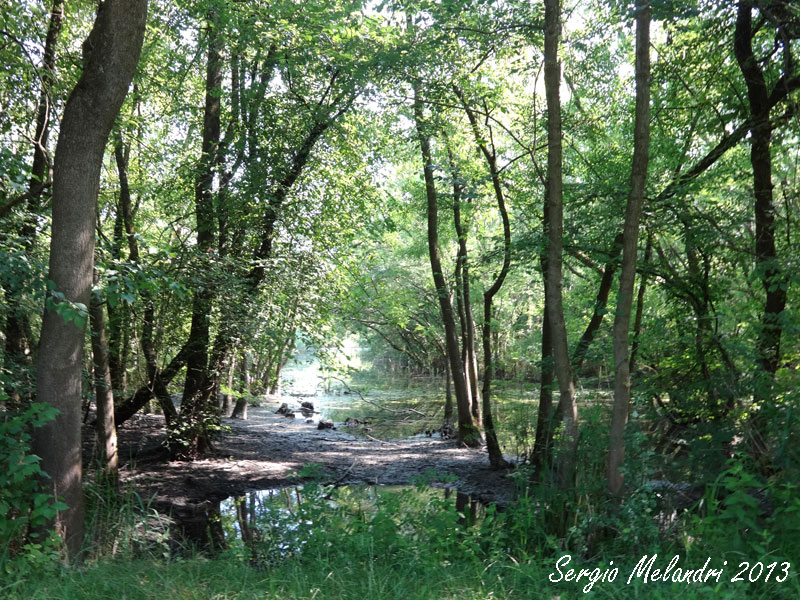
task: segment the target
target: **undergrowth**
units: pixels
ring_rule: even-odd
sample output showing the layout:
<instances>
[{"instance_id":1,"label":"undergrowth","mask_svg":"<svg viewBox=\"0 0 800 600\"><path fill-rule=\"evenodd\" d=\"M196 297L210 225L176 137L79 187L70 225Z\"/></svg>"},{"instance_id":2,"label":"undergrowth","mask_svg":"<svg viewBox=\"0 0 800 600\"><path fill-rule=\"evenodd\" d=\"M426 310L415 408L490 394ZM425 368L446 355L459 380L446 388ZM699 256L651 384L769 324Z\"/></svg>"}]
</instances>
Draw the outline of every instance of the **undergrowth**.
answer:
<instances>
[{"instance_id":1,"label":"undergrowth","mask_svg":"<svg viewBox=\"0 0 800 600\"><path fill-rule=\"evenodd\" d=\"M168 552L163 524L154 527L154 516L140 499L128 492L124 502L107 498L107 488L90 493L95 536L100 529L108 534L92 541L92 550L82 568L61 568L44 577L12 577L0 587L0 597L14 599L126 598L215 599L239 598L268 599L473 599L506 598L561 600L591 596L604 599L792 599L800 597L800 586L785 536L755 536L766 547L720 539L725 527L731 534L730 513L742 510L733 499L713 506L714 517L703 520L708 542L691 537L700 531L692 518L684 518L682 535L659 541L654 537L624 546L615 535L587 544L599 516L582 500L555 495L548 498L531 489L505 510L481 506L442 487L452 483L451 479L431 472L412 487L382 489L373 487L331 487L307 479L303 486L267 496L249 495L223 502L216 521L208 525L222 534L215 546L203 542ZM698 569L709 558L708 568L723 569L722 577L703 583L645 582L642 576L626 581L642 556L658 554L654 567L664 569L675 554L678 569ZM749 581L731 582L741 561L777 563L771 581ZM565 538L548 526L548 515L559 503L566 503L570 519ZM607 514L605 524L641 526L647 516L619 510L615 519ZM744 480L736 465L720 482L731 489ZM565 580L567 568L594 570L578 582ZM781 574L781 562L792 561L786 578ZM620 569L614 581L607 580L612 568ZM298 474L305 477L316 472L312 467ZM783 527L784 512L775 517Z\"/></svg>"},{"instance_id":2,"label":"undergrowth","mask_svg":"<svg viewBox=\"0 0 800 600\"><path fill-rule=\"evenodd\" d=\"M480 505L450 489L453 477L430 472L412 486L397 488L330 486L319 467L310 465L297 472L297 487L267 494L252 493L214 505L205 534L180 541L176 526L160 516L132 490L120 490L108 481L87 486L87 547L81 567L60 567L54 553L19 567L25 549L14 545L15 556L7 549L0 571L0 599L221 599L236 598L281 599L542 599L547 600L592 597L604 599L658 599L793 600L799 597L800 490L792 483L762 478L740 456L734 457L693 506L675 511L654 484L653 456L633 422L627 439L626 480L630 492L623 503L610 503L602 485L602 436L592 434L605 426L590 419L584 424L579 456L582 476L567 494L546 486L532 486L524 466L514 472L519 488L514 504L503 509ZM702 569L700 581L675 582L674 575ZM674 564L665 582L662 571Z\"/></svg>"}]
</instances>

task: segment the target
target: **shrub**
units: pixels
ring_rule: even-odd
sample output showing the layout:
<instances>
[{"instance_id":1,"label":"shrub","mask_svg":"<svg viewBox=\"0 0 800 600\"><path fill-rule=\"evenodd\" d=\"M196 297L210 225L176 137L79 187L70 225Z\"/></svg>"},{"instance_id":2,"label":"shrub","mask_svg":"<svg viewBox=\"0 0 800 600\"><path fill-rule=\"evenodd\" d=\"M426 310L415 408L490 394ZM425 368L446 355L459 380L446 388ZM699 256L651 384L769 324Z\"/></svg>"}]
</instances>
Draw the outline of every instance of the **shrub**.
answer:
<instances>
[{"instance_id":1,"label":"shrub","mask_svg":"<svg viewBox=\"0 0 800 600\"><path fill-rule=\"evenodd\" d=\"M31 440L30 430L52 420L58 411L47 404L33 403L23 412L0 412L0 569L7 573L24 573L35 567L54 562L58 546L55 534L51 531L43 533L57 511L66 508L65 503L53 502L50 495L38 491L38 478L47 476L41 469L38 456L31 454L30 444Z\"/></svg>"}]
</instances>

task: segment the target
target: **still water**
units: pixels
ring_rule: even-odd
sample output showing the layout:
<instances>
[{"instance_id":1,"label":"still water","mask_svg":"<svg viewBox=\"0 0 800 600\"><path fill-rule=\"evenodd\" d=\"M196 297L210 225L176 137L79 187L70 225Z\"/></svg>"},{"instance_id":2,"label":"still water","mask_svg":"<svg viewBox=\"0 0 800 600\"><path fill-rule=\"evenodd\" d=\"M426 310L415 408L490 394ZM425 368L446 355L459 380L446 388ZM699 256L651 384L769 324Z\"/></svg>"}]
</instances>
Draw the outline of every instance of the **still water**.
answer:
<instances>
[{"instance_id":1,"label":"still water","mask_svg":"<svg viewBox=\"0 0 800 600\"><path fill-rule=\"evenodd\" d=\"M451 515L453 526L470 527L480 523L486 518L488 508L468 496L447 487L440 488L424 485L404 486L353 485L336 487L309 483L300 486L256 491L200 506L193 513L178 520L175 535L182 544L214 552L240 550L247 553L250 558L265 561L279 560L302 553L307 546L322 536L343 535L375 526L374 522L388 519L408 533L429 523L431 515Z\"/></svg>"}]
</instances>

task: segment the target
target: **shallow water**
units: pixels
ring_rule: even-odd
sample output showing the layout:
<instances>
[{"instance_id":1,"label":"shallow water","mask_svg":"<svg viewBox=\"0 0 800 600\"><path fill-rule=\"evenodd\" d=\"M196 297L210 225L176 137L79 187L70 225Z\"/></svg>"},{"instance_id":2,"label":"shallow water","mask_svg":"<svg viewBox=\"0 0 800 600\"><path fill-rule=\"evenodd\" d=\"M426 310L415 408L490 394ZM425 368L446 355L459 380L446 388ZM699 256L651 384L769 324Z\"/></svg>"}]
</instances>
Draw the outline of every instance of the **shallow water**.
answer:
<instances>
[{"instance_id":1,"label":"shallow water","mask_svg":"<svg viewBox=\"0 0 800 600\"><path fill-rule=\"evenodd\" d=\"M239 547L249 548L263 559L281 559L299 553L317 535L324 529L347 527L355 521L370 522L380 510L407 523L423 519L431 511L454 510L460 525L470 527L486 517L486 507L468 496L447 487L371 485L324 486L312 483L290 487L260 490L195 507L193 512L177 517L174 535L182 545L188 544L214 552Z\"/></svg>"},{"instance_id":2,"label":"shallow water","mask_svg":"<svg viewBox=\"0 0 800 600\"><path fill-rule=\"evenodd\" d=\"M282 380L282 400L296 411L296 418L311 419L315 422L325 419L332 420L340 431L346 431L357 437L383 440L433 437L441 437L439 430L444 422L445 388L443 379L426 377L378 377L358 375L341 382L344 377L331 376L314 360L306 357L289 363L285 368ZM538 403L538 386L533 383L517 383L497 382L493 402L494 419L504 453L515 458L525 456L531 448ZM311 401L316 409L313 415L302 416L298 409L303 401ZM356 419L367 423L346 424L348 419Z\"/></svg>"}]
</instances>

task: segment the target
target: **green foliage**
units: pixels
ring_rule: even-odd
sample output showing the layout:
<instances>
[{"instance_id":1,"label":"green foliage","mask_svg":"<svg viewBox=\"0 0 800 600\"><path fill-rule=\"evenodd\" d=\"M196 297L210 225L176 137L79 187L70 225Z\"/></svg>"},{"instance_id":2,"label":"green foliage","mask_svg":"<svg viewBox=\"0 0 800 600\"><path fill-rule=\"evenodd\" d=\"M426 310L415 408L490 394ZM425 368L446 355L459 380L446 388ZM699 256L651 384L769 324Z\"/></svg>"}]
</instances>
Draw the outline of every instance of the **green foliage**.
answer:
<instances>
[{"instance_id":1,"label":"green foliage","mask_svg":"<svg viewBox=\"0 0 800 600\"><path fill-rule=\"evenodd\" d=\"M26 575L53 566L58 554L58 542L53 532L46 530L58 510L66 508L64 502L54 501L50 495L39 492L38 478L47 476L40 468L38 457L30 453L31 429L40 426L55 417L57 411L47 404L34 403L21 413L0 412L0 572L15 576ZM0 397L0 404L5 399Z\"/></svg>"},{"instance_id":2,"label":"green foliage","mask_svg":"<svg viewBox=\"0 0 800 600\"><path fill-rule=\"evenodd\" d=\"M48 287L49 291L45 304L46 310L51 310L63 318L66 323L74 323L76 328L83 329L87 323L88 315L87 307L82 303L70 301L66 298L64 293L54 289L52 282L48 282Z\"/></svg>"},{"instance_id":3,"label":"green foliage","mask_svg":"<svg viewBox=\"0 0 800 600\"><path fill-rule=\"evenodd\" d=\"M797 484L788 482L765 481L748 468L749 462L746 457L737 456L728 461L728 467L707 490L701 505L702 513L694 518L694 531L699 535L702 544L712 547L722 546L733 552L739 552L742 556L757 555L763 556L776 555L796 559L800 556L800 545L797 540L800 535L800 500Z\"/></svg>"},{"instance_id":4,"label":"green foliage","mask_svg":"<svg viewBox=\"0 0 800 600\"><path fill-rule=\"evenodd\" d=\"M452 477L430 471L414 487L326 486L318 466L306 465L296 474L310 480L300 487L223 501L218 523L224 534L226 548L217 554L192 555L184 548L179 557L159 557L157 538L150 552L118 553L110 542L98 546L99 553L87 568L63 572L51 578L31 578L0 590L8 598L113 598L124 588L128 598L176 597L181 598L355 599L360 598L430 600L434 598L484 599L489 598L529 599L582 598L584 582L551 583L556 559L570 552L574 568L604 569L612 563L620 569L616 582L598 581L590 593L598 599L670 599L782 600L796 597L800 584L793 573L783 582L731 584L735 570L726 569L727 580L689 585L625 580L641 555L681 556L681 566L700 567L709 555L717 568L721 562L794 560L787 545L775 546L765 554L743 555L704 536L689 551L664 539L647 548L604 545L600 551L586 555L563 547L564 540L547 533L542 517L545 506L566 500L564 495L548 496L544 489L520 497L506 508L482 507L434 485L453 484ZM141 500L131 495L116 496L107 488L97 487L89 492L91 514L103 513L102 523L123 540L131 540L130 533L143 529ZM242 517L246 515L248 538L243 540ZM729 476L749 484L740 470ZM785 518L796 519L796 495L792 509ZM688 528L690 536L711 534ZM796 490L784 490L784 497L795 496ZM616 519L626 519L623 506ZM123 528L114 527L114 514ZM641 525L651 515L638 517ZM722 528L731 531L729 522Z\"/></svg>"}]
</instances>

